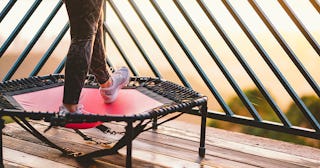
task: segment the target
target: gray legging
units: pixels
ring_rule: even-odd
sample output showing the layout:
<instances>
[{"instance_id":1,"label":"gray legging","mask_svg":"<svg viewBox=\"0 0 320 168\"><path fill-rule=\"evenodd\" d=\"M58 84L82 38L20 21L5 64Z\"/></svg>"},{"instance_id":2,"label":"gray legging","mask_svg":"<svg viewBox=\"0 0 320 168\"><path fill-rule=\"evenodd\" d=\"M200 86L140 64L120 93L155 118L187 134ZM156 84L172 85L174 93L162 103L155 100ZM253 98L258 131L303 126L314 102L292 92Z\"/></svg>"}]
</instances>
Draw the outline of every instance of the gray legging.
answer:
<instances>
[{"instance_id":1,"label":"gray legging","mask_svg":"<svg viewBox=\"0 0 320 168\"><path fill-rule=\"evenodd\" d=\"M109 79L109 75L106 67L105 56L105 52L103 40L103 0L65 0L65 5L68 13L70 25L71 42L67 57L65 69L65 77L64 92L63 103L68 104L77 104L83 87L86 76L89 70L96 78L99 83L105 83Z\"/></svg>"}]
</instances>

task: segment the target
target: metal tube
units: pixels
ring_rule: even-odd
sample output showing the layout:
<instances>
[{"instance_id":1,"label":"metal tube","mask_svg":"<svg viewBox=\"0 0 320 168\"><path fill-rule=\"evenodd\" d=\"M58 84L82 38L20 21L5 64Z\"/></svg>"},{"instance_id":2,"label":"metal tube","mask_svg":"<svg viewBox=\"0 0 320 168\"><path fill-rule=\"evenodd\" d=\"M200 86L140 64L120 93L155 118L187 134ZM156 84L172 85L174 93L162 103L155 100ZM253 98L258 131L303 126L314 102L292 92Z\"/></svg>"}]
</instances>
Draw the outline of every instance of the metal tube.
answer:
<instances>
[{"instance_id":1,"label":"metal tube","mask_svg":"<svg viewBox=\"0 0 320 168\"><path fill-rule=\"evenodd\" d=\"M133 133L133 125L132 121L128 121L127 124L126 129L127 141L126 139L127 143L126 142L127 146L126 148L127 148L126 164L126 168L131 168L132 166L132 149Z\"/></svg>"},{"instance_id":2,"label":"metal tube","mask_svg":"<svg viewBox=\"0 0 320 168\"><path fill-rule=\"evenodd\" d=\"M3 81L9 80L14 74L25 59L33 47L39 39L40 37L48 26L49 24L52 20L61 7L63 3L61 0L60 0L52 11L48 17L42 25L38 31L24 50L18 58L14 64L10 69L9 71L3 79Z\"/></svg>"},{"instance_id":3,"label":"metal tube","mask_svg":"<svg viewBox=\"0 0 320 168\"><path fill-rule=\"evenodd\" d=\"M18 0L9 0L11 1L7 3L7 4L1 12L0 15L0 24L4 18L8 13L17 1Z\"/></svg>"},{"instance_id":4,"label":"metal tube","mask_svg":"<svg viewBox=\"0 0 320 168\"><path fill-rule=\"evenodd\" d=\"M273 35L279 43L283 49L287 54L292 61L304 77L313 89L318 96L319 98L320 96L320 90L319 86L306 69L295 54L286 42L281 35L273 25L266 15L264 13L257 3L256 4L255 0L249 0L249 2L261 19Z\"/></svg>"},{"instance_id":5,"label":"metal tube","mask_svg":"<svg viewBox=\"0 0 320 168\"><path fill-rule=\"evenodd\" d=\"M69 23L66 23L65 25L56 38L49 48L43 56L32 72L31 72L29 76L34 76L38 74L38 73L49 58L52 53L57 46L60 42L68 30L70 26Z\"/></svg>"},{"instance_id":6,"label":"metal tube","mask_svg":"<svg viewBox=\"0 0 320 168\"><path fill-rule=\"evenodd\" d=\"M5 126L4 121L1 115L0 118L0 167L4 167L3 158L3 139L2 135L3 133L2 131L4 127Z\"/></svg>"},{"instance_id":7,"label":"metal tube","mask_svg":"<svg viewBox=\"0 0 320 168\"><path fill-rule=\"evenodd\" d=\"M139 8L134 1L135 0L130 0L129 2L135 11L149 33L152 37L167 60L171 66L172 67L182 83L183 83L183 85L189 88L193 88L191 86L177 65L172 58L169 53L156 34L147 20L143 15Z\"/></svg>"},{"instance_id":8,"label":"metal tube","mask_svg":"<svg viewBox=\"0 0 320 168\"><path fill-rule=\"evenodd\" d=\"M261 121L262 119L261 117L253 105L248 98L242 91L241 89L232 76L219 58L212 48L209 43L199 29L192 20L186 10L178 0L173 1L184 17L199 39L204 46L211 57L215 62L232 87L238 95L241 100L249 111L255 120Z\"/></svg>"},{"instance_id":9,"label":"metal tube","mask_svg":"<svg viewBox=\"0 0 320 168\"><path fill-rule=\"evenodd\" d=\"M312 129L308 129L300 127L285 127L281 124L273 122L264 121L262 122L258 122L246 117L242 116L240 116L226 117L225 114L216 112L214 111L208 111L208 115L207 113L208 118L212 118L233 123L246 125L264 129L269 130L291 134L300 136L307 137L320 140L320 133Z\"/></svg>"},{"instance_id":10,"label":"metal tube","mask_svg":"<svg viewBox=\"0 0 320 168\"><path fill-rule=\"evenodd\" d=\"M183 50L190 61L196 69L199 74L211 92L215 97L219 103L220 105L226 113L227 115L231 116L234 114L218 92L210 81L206 74L205 74L203 70L196 60L178 34L170 23L168 19L163 12L160 7L155 0L150 0L153 6L156 10L159 15L170 31L180 46Z\"/></svg>"},{"instance_id":11,"label":"metal tube","mask_svg":"<svg viewBox=\"0 0 320 168\"><path fill-rule=\"evenodd\" d=\"M244 58L230 38L229 38L227 34L223 29L221 25L219 24L217 20L213 15L208 8L202 1L203 0L197 0L198 3L209 19L210 21L214 26L220 35L224 40L233 53L234 55L248 74L259 90L272 108L278 116L279 118L285 126L290 127L291 127L291 123L290 122L286 117L280 108L271 96L260 80Z\"/></svg>"},{"instance_id":12,"label":"metal tube","mask_svg":"<svg viewBox=\"0 0 320 168\"><path fill-rule=\"evenodd\" d=\"M18 24L10 35L1 47L0 50L0 59L5 52L9 46L15 38L17 35L21 30L25 24L29 19L34 12L40 4L43 1L41 0L36 0L32 5L31 7L24 16Z\"/></svg>"},{"instance_id":13,"label":"metal tube","mask_svg":"<svg viewBox=\"0 0 320 168\"><path fill-rule=\"evenodd\" d=\"M133 41L144 58L151 69L155 76L161 78L161 75L157 68L154 65L148 56L140 43L137 38L134 34L129 25L128 25L118 9L112 0L108 0L109 3L118 17L120 21L126 30Z\"/></svg>"},{"instance_id":14,"label":"metal tube","mask_svg":"<svg viewBox=\"0 0 320 168\"><path fill-rule=\"evenodd\" d=\"M61 72L63 69L65 65L66 59L66 55L64 58L58 66L54 72L54 74L58 74L61 73Z\"/></svg>"},{"instance_id":15,"label":"metal tube","mask_svg":"<svg viewBox=\"0 0 320 168\"><path fill-rule=\"evenodd\" d=\"M115 46L126 63L133 74L135 76L139 76L139 74L134 67L134 66L130 61L128 57L126 55L123 49L122 49L120 44L116 38L113 34L110 28L105 23L104 27L105 25L105 31L106 31L113 42Z\"/></svg>"},{"instance_id":16,"label":"metal tube","mask_svg":"<svg viewBox=\"0 0 320 168\"><path fill-rule=\"evenodd\" d=\"M199 155L200 157L204 157L205 155L205 143L206 131L206 127L207 111L208 111L207 107L207 103L204 104L200 107L201 121L200 139Z\"/></svg>"},{"instance_id":17,"label":"metal tube","mask_svg":"<svg viewBox=\"0 0 320 168\"><path fill-rule=\"evenodd\" d=\"M318 12L319 14L320 12L320 5L318 1L316 0L309 0L310 2Z\"/></svg>"},{"instance_id":18,"label":"metal tube","mask_svg":"<svg viewBox=\"0 0 320 168\"><path fill-rule=\"evenodd\" d=\"M230 13L239 25L243 31L247 36L251 42L255 47L265 61L269 67L273 72L286 90L292 98L296 104L303 113L314 128L316 131L320 131L320 126L319 122L315 119L314 115L310 112L303 102L282 74L266 52L252 33L236 12L231 5L227 0L223 0L223 2L226 7Z\"/></svg>"},{"instance_id":19,"label":"metal tube","mask_svg":"<svg viewBox=\"0 0 320 168\"><path fill-rule=\"evenodd\" d=\"M289 6L285 0L278 0L278 1L287 14L295 24L300 31L305 37L310 44L318 54L320 57L320 47L316 40L313 37L303 24L298 18L295 14L294 12Z\"/></svg>"}]
</instances>

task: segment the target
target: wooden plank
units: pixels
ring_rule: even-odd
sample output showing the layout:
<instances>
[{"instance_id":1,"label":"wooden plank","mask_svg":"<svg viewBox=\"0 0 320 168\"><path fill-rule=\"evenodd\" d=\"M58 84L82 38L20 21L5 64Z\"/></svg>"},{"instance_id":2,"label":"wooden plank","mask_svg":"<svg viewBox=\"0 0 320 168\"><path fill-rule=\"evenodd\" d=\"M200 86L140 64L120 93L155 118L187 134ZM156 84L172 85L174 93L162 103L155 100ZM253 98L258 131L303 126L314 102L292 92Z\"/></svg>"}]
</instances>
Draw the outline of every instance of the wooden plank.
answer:
<instances>
[{"instance_id":1,"label":"wooden plank","mask_svg":"<svg viewBox=\"0 0 320 168\"><path fill-rule=\"evenodd\" d=\"M7 168L31 168L29 167L15 163L4 160L4 167Z\"/></svg>"},{"instance_id":2,"label":"wooden plank","mask_svg":"<svg viewBox=\"0 0 320 168\"><path fill-rule=\"evenodd\" d=\"M20 138L20 142L21 141L27 140L27 142L22 142L18 143L11 140L4 140L4 145L17 150L22 150L37 156L41 156L41 157L53 159L58 162L66 158L61 157L61 152L51 148L48 150L43 150L44 146L39 146L40 144L44 145L32 136L20 128L13 124L6 127L5 131L4 131L6 135L4 139L9 138L13 139ZM83 142L79 136L69 131L62 129L57 130L53 129L46 134L50 139L60 145L70 149L80 149L84 152L87 152L99 149L105 146L94 145L90 143ZM108 156L99 158L98 157L97 161L104 162L123 167L125 166L125 154L116 154ZM137 159L133 159L133 167L168 167L166 166L158 165L155 163L151 163L141 160ZM161 158L163 156L158 155L157 158ZM35 127L40 128L40 124ZM8 137L6 136L14 136L14 138ZM146 153L145 155L150 155L150 153ZM46 127L38 129L42 130Z\"/></svg>"},{"instance_id":3,"label":"wooden plank","mask_svg":"<svg viewBox=\"0 0 320 168\"><path fill-rule=\"evenodd\" d=\"M177 165L177 163L183 163L178 160L183 160L184 164L189 165L186 167L193 167L197 165L196 167L203 165L208 165L214 167L218 165L230 165L246 167L250 167L248 164L235 162L230 160L218 157L214 157L203 162L199 160L198 153L198 144L193 144L189 147L194 149L192 150L186 150L182 148L173 148L172 144L164 145L160 143L153 143L157 138L152 136L157 134L150 132L151 138L146 144L146 141L139 141L140 137L144 137L145 132L135 140L133 142L133 154L138 149L145 152L150 153L153 155L157 155L157 158L162 158L165 160L171 158L171 162L163 161L162 160L161 164L169 167L184 167L184 165ZM85 132L93 137L101 140L102 135L101 132L96 129L89 129L84 131ZM72 133L69 136L70 129L61 128L66 131L62 134L69 137L68 141L75 141L70 138L74 137ZM55 131L55 137L61 137L61 135ZM147 160L144 156L144 160L149 161L154 163L154 160ZM120 150L120 152L123 151L122 154L126 154L124 150ZM38 129L42 130L40 123ZM46 135L51 136L49 131ZM118 126L123 127L123 124ZM109 134L110 138L113 136ZM76 141L80 142L77 139Z\"/></svg>"},{"instance_id":4,"label":"wooden plank","mask_svg":"<svg viewBox=\"0 0 320 168\"><path fill-rule=\"evenodd\" d=\"M46 159L59 163L71 166L72 167L83 167L82 165L78 163L75 159L68 157L62 155L61 152L55 149L45 146L42 144L38 144L26 141L20 139L14 138L8 136L4 136L3 138L4 146L9 149L22 152L26 155L31 155L42 159ZM118 166L107 163L103 164L97 161L94 162L90 163L91 165L96 167L97 168L101 167L101 168L105 167L116 168L120 166ZM9 160L13 157L15 157L15 155L11 155L10 153L4 153L4 158L9 161ZM24 166L28 166L22 161L23 162L19 162L19 164ZM29 157L25 157L26 159Z\"/></svg>"},{"instance_id":5,"label":"wooden plank","mask_svg":"<svg viewBox=\"0 0 320 168\"><path fill-rule=\"evenodd\" d=\"M142 133L137 139L133 141L133 148L134 165L148 167L148 166L157 167L225 167L277 167L320 167L319 160L315 160L320 156L320 150L312 148L308 148L281 142L241 134L237 133L232 133L227 131L209 128L207 130L207 139L206 143L207 153L205 159L198 158L199 134L199 126L176 122L169 122L162 126L155 132L150 131ZM85 151L92 150L105 147L84 142L80 137L74 134L72 130L63 128L49 130L45 135L59 144L72 148L80 148ZM42 144L37 140L29 134L28 134L15 124L8 124L5 130L5 133L16 138L19 138L33 143ZM117 166L124 166L125 148L119 151L120 155L114 155L96 159L96 162L106 163ZM309 154L300 154L292 148L293 151L286 153L285 149L271 150L275 147L269 147L268 145L278 146L277 144L288 147L297 147L304 152L310 151L319 156L308 157L302 157ZM99 140L114 140L114 136L102 134L95 129L83 130L87 134ZM40 122L36 122L35 127L41 131L46 128L47 123ZM123 128L124 124L119 123L111 125L117 129ZM47 155L52 155L52 152L47 152ZM256 140L251 142L246 142L249 140ZM232 138L234 134L236 138Z\"/></svg>"},{"instance_id":6,"label":"wooden plank","mask_svg":"<svg viewBox=\"0 0 320 168\"><path fill-rule=\"evenodd\" d=\"M290 143L254 136L217 129L212 128L208 127L207 132L206 145L214 145L225 149L229 149L234 150L253 155L261 156L265 158L272 159L295 164L302 166L313 167L320 167L320 150L315 148L307 147L309 146L298 145ZM169 122L164 129L160 129L159 132L164 131L164 133L170 132L172 136L197 141L197 137L199 136L199 131L195 130L194 131L195 125L178 122ZM188 136L186 138L186 131ZM186 127L189 130L185 130Z\"/></svg>"},{"instance_id":7,"label":"wooden plank","mask_svg":"<svg viewBox=\"0 0 320 168\"><path fill-rule=\"evenodd\" d=\"M206 134L207 132L207 139L209 138L215 139L219 139L223 141L234 142L240 144L248 145L280 152L296 156L299 156L303 158L307 158L315 160L320 160L320 154L319 156L320 149L302 145L295 144L277 140L274 140L269 138L265 138L257 136L248 135L243 133L227 131L228 130L219 129L211 127L207 127ZM176 122L166 122L165 127L169 129L168 132L171 132L172 130L176 130L179 132L192 132L196 134L195 137L199 137L198 136L200 129L198 125L191 124L184 122L180 122L174 121Z\"/></svg>"},{"instance_id":8,"label":"wooden plank","mask_svg":"<svg viewBox=\"0 0 320 168\"><path fill-rule=\"evenodd\" d=\"M15 163L21 165L27 166L35 168L43 168L44 166L49 167L70 168L74 168L75 167L64 164L52 161L53 160L46 159L32 155L15 150L13 150L5 147L3 148L4 156L4 160Z\"/></svg>"},{"instance_id":9,"label":"wooden plank","mask_svg":"<svg viewBox=\"0 0 320 168\"><path fill-rule=\"evenodd\" d=\"M133 154L134 158L139 159L151 162L153 167L158 164L167 167L199 167L202 163L199 161L197 152L195 150L191 155L190 153L186 154L181 154L181 149L176 149L172 150L175 151L174 155L168 155L167 146L163 147L163 146L144 144L146 143L139 143L138 141L134 141L134 145ZM63 144L65 146L69 148L79 148L81 141L76 134L76 136L68 129L59 129L57 130L53 129L46 133L48 137L59 144L58 140L59 141L63 141L64 137L68 137L68 141ZM6 130L6 134L12 136L19 135L19 138L29 140L27 141L33 142L31 141L38 142L29 134L25 134L23 130L19 129L13 125L9 125ZM124 158L113 158L117 156L114 155L106 157L100 158L98 160L108 161L110 163L120 165L123 163ZM41 131L46 127L40 125L34 125ZM125 156L125 149L118 151ZM147 167L149 166L144 163L136 163L140 166L144 165ZM180 157L182 156L188 156L190 160L186 160L187 157ZM212 164L211 167L215 167L215 164ZM91 144L84 144L89 146L93 144ZM160 153L155 151L163 151ZM149 159L145 156L151 156L153 157L148 157ZM84 149L86 146L80 148ZM101 133L99 135L101 138ZM114 159L109 159L111 157ZM121 163L118 162L121 161Z\"/></svg>"},{"instance_id":10,"label":"wooden plank","mask_svg":"<svg viewBox=\"0 0 320 168\"><path fill-rule=\"evenodd\" d=\"M241 146L244 144L230 143L234 145L232 145L227 141L217 143L217 139L213 140L210 137L206 145L207 150L206 159L202 164L215 165L225 165L244 166L240 164L242 163L248 166L269 167L269 166L274 167L311 167L319 165L318 161L311 159L306 158L298 157L294 155L288 155L284 153L274 152L269 150L261 149L257 147L252 147L248 145ZM159 127L158 133L146 132L137 138L137 139L141 141L134 141L139 144L143 139L145 142L144 146L148 146L153 149L153 152L157 152L162 154L166 153L169 155L182 158L186 160L194 160L194 157L197 156L199 134L193 133L189 131L184 131L179 129L164 127ZM88 131L87 133L91 136L94 131ZM162 148L158 148L158 152L154 146L162 146ZM98 137L100 133L96 133L95 136ZM257 149L256 153L252 152ZM273 153L276 156L272 156ZM263 152L270 152L266 153Z\"/></svg>"}]
</instances>

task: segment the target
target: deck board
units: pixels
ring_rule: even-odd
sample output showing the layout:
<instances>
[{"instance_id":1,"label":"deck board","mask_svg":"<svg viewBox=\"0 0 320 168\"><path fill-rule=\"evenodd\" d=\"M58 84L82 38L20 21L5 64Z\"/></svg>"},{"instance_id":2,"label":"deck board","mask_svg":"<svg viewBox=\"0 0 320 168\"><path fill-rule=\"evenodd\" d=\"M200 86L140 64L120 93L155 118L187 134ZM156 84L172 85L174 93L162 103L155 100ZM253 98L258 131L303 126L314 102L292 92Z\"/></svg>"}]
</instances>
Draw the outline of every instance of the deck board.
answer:
<instances>
[{"instance_id":1,"label":"deck board","mask_svg":"<svg viewBox=\"0 0 320 168\"><path fill-rule=\"evenodd\" d=\"M258 137L207 127L206 148L206 155L204 159L198 158L199 134L200 130L199 125L188 124L180 121L171 121L161 126L155 131L147 131L138 136L133 142L133 167L238 167L243 167L247 168L254 167L286 167L290 168L311 167L320 167L320 150L314 148ZM3 139L4 151L5 167L40 167L43 165L49 165L55 167L124 167L125 163L125 156L126 152L125 148L121 149L118 154L98 158L86 165L82 165L71 158L64 156L57 150L47 146L16 124L12 123L5 126ZM75 134L73 130L62 128L53 128L44 134L50 139L61 146L80 151L87 152L109 146L103 145L98 145L84 141L81 137ZM89 136L99 141L113 141L120 137L107 134L103 134L95 129L90 129L82 131ZM42 131L47 127L47 123L41 122L33 122L34 127ZM122 130L124 125L120 123L108 123L109 126L116 130Z\"/></svg>"}]
</instances>

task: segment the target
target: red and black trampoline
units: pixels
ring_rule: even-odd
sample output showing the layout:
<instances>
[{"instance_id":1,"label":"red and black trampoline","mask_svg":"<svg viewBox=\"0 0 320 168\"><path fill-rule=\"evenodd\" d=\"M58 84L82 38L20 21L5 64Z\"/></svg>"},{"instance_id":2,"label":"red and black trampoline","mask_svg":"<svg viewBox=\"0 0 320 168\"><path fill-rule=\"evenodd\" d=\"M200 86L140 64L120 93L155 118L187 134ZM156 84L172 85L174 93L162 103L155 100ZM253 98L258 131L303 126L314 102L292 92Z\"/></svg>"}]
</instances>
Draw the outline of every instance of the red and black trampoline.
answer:
<instances>
[{"instance_id":1,"label":"red and black trampoline","mask_svg":"<svg viewBox=\"0 0 320 168\"><path fill-rule=\"evenodd\" d=\"M99 86L92 76L88 76L79 103L84 105L84 109L90 113L86 114L71 114L64 116L59 116L57 112L62 101L64 77L63 75L47 75L27 78L0 83L0 117L5 116L10 116L23 128L42 141L66 154L76 157L79 161L117 153L120 148L127 146L127 167L131 167L131 160L132 140L136 138L142 132L150 129L154 129L161 124L174 119L185 113L202 115L199 156L204 156L205 152L204 144L207 107L207 98L191 89L183 87L168 81L157 78L141 77L132 77L128 85L119 92L119 96L115 102L111 104L105 104L99 93ZM82 136L86 136L79 130L96 127L102 131L109 130L103 124L107 122L126 122L125 133L111 148L94 151L90 153L78 155L74 155L75 152L63 148L55 144L45 137L45 135L36 130L28 121L30 120L42 120L50 123L50 126L61 126L73 129ZM4 122L1 118L1 136ZM169 118L164 116L177 113ZM1 149L1 159L2 157L2 147Z\"/></svg>"}]
</instances>

